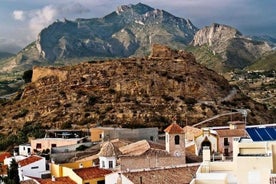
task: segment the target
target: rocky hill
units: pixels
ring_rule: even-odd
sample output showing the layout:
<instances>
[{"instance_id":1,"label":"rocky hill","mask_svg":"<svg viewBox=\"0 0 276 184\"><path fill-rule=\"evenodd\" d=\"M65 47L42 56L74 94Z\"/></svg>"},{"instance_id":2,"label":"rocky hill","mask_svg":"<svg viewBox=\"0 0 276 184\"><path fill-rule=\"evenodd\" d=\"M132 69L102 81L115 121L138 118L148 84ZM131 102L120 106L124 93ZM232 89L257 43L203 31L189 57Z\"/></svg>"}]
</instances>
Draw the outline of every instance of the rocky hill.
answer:
<instances>
[{"instance_id":1,"label":"rocky hill","mask_svg":"<svg viewBox=\"0 0 276 184\"><path fill-rule=\"evenodd\" d=\"M157 126L161 129L168 125L173 117L177 117L177 121L183 126L187 124L191 125L205 119L221 113L230 112L236 109L248 109L248 124L259 124L272 122L274 118L264 105L259 104L242 94L237 87L230 86L226 79L211 70L198 64L192 54L184 51L173 50L160 45L155 45L149 57L94 61L87 62L76 65L56 68L52 67L34 67L33 72L32 82L27 85L22 92L12 101L2 103L0 108L1 116L1 133L11 133L21 127L27 122L38 123L53 128L72 127L77 128L97 125L104 125L128 127L134 127ZM230 118L226 116L212 121L205 125L225 125ZM238 114L231 116L233 120L240 120L244 118Z\"/></svg>"},{"instance_id":2,"label":"rocky hill","mask_svg":"<svg viewBox=\"0 0 276 184\"><path fill-rule=\"evenodd\" d=\"M254 40L250 38L244 36L236 29L226 25L218 24L215 23L210 26L207 26L201 29L196 33L192 42L193 46L204 46L208 48L213 55L217 55L221 58L221 62L225 70L230 69L242 69L247 66L249 66L254 63L256 59L263 55L263 54L272 50L271 46L266 42ZM204 64L209 58L208 54L205 58L201 58L200 62Z\"/></svg>"}]
</instances>

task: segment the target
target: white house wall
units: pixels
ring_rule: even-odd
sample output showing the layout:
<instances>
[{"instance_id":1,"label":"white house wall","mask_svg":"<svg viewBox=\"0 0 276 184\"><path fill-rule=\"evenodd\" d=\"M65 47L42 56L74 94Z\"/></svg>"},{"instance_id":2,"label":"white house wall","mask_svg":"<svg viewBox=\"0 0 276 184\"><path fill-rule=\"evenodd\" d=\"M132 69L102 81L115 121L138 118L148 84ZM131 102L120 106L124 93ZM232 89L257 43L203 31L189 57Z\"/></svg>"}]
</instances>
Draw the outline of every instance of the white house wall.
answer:
<instances>
[{"instance_id":1,"label":"white house wall","mask_svg":"<svg viewBox=\"0 0 276 184\"><path fill-rule=\"evenodd\" d=\"M105 176L105 183L107 184L111 184L120 183L117 181L121 180L121 184L135 184L126 177L122 174L120 174L120 178L122 179L119 179L119 173L115 172L117 173L113 173L106 175Z\"/></svg>"},{"instance_id":2,"label":"white house wall","mask_svg":"<svg viewBox=\"0 0 276 184\"><path fill-rule=\"evenodd\" d=\"M23 177L24 175L34 177L41 178L41 173L46 171L46 163L45 158L43 158L37 161L22 167L20 167L18 168L19 172L19 175L21 182L23 179L22 175Z\"/></svg>"}]
</instances>

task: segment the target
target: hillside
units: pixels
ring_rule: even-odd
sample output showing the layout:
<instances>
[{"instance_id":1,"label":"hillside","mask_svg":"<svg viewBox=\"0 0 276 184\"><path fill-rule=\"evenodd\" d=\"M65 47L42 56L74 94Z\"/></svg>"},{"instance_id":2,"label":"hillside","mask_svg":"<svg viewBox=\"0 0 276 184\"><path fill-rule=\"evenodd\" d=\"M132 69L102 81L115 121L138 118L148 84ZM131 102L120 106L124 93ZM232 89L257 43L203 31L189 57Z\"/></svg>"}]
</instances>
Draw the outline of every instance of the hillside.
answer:
<instances>
[{"instance_id":1,"label":"hillside","mask_svg":"<svg viewBox=\"0 0 276 184\"><path fill-rule=\"evenodd\" d=\"M76 65L56 68L50 67L35 67L33 71L32 83L28 84L22 93L18 95L13 101L2 103L1 108L1 133L11 133L23 126L26 122L39 123L52 128L71 127L76 128L99 125L104 125L128 127L158 126L162 129L170 123L172 118L176 116L178 122L182 125L187 124L191 125L214 115L244 108L250 111L247 118L249 124L255 124L270 123L274 118L264 106L253 101L241 93L236 87L230 86L226 79L214 72L198 64L192 54L184 51L177 51L155 44L149 57L96 61L87 62ZM226 125L230 117L223 117L210 122L206 125ZM243 119L239 113L231 118L239 120Z\"/></svg>"},{"instance_id":2,"label":"hillside","mask_svg":"<svg viewBox=\"0 0 276 184\"><path fill-rule=\"evenodd\" d=\"M14 54L6 52L1 52L0 50L0 60L4 58L10 57L14 55Z\"/></svg>"},{"instance_id":3,"label":"hillside","mask_svg":"<svg viewBox=\"0 0 276 184\"><path fill-rule=\"evenodd\" d=\"M256 59L260 57L264 54L272 50L271 46L266 42L255 40L251 38L243 36L238 30L230 26L219 24L214 23L199 30L195 35L193 40L192 45L196 47L197 46L207 48L214 56L218 56L220 59L219 64L206 65L206 66L216 70L218 72L223 72L235 69L242 69L255 63ZM201 57L198 61L203 64L209 61L210 54L206 54ZM195 48L195 53L198 53L199 48ZM213 68L211 67L215 65L220 67Z\"/></svg>"},{"instance_id":4,"label":"hillside","mask_svg":"<svg viewBox=\"0 0 276 184\"><path fill-rule=\"evenodd\" d=\"M272 51L267 53L261 57L257 59L255 63L247 67L246 70L276 70L276 50L274 50Z\"/></svg>"}]
</instances>

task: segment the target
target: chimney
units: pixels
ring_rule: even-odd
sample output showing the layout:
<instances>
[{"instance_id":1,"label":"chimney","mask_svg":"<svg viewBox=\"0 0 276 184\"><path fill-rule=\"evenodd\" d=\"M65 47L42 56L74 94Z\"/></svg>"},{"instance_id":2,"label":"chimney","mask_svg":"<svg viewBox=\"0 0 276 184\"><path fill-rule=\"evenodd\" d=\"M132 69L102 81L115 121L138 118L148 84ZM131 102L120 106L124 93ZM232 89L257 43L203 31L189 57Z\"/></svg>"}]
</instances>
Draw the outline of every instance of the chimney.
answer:
<instances>
[{"instance_id":1,"label":"chimney","mask_svg":"<svg viewBox=\"0 0 276 184\"><path fill-rule=\"evenodd\" d=\"M56 180L54 175L52 175L52 181L55 182Z\"/></svg>"},{"instance_id":2,"label":"chimney","mask_svg":"<svg viewBox=\"0 0 276 184\"><path fill-rule=\"evenodd\" d=\"M140 184L143 184L142 176L140 176Z\"/></svg>"}]
</instances>

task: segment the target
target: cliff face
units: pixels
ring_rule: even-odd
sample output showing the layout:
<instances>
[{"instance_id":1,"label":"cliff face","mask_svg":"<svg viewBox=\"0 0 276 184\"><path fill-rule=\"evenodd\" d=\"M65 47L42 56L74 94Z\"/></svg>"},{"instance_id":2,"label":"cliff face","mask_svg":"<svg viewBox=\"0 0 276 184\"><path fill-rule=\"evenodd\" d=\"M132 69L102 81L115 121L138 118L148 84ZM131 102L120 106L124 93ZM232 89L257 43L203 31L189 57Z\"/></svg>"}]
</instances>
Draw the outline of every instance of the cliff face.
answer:
<instances>
[{"instance_id":1,"label":"cliff face","mask_svg":"<svg viewBox=\"0 0 276 184\"><path fill-rule=\"evenodd\" d=\"M180 124L186 123L191 125L214 115L242 108L251 109L248 118L249 123L268 123L272 118L263 105L258 104L246 97L238 90L228 84L227 80L213 71L198 64L192 54L184 51L173 50L167 47L156 45L152 49L150 57L87 62L73 66L54 68L35 67L32 82L26 86L20 99L1 105L1 132L9 133L22 126L26 122L39 122L53 128L60 128L64 123L71 124L75 128L98 124L115 126L132 127L157 126L161 128L165 127L171 122L171 118L176 116ZM229 116L212 122L208 125L222 125L228 121ZM240 115L231 117L235 119L242 119Z\"/></svg>"},{"instance_id":2,"label":"cliff face","mask_svg":"<svg viewBox=\"0 0 276 184\"><path fill-rule=\"evenodd\" d=\"M225 67L232 68L239 68L241 69L252 64L255 60L265 53L273 49L265 42L259 41L255 41L242 35L239 31L229 26L218 24L213 24L210 26L208 26L201 29L196 33L192 42L194 46L207 46L213 53L215 55L217 54L221 56L223 62L225 62Z\"/></svg>"}]
</instances>

